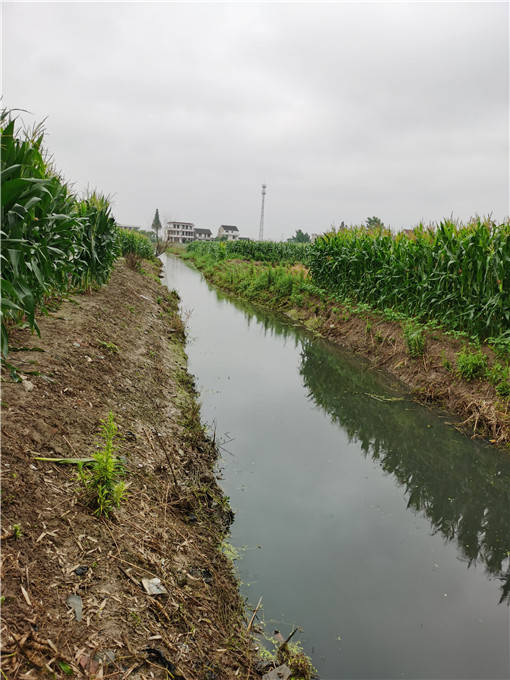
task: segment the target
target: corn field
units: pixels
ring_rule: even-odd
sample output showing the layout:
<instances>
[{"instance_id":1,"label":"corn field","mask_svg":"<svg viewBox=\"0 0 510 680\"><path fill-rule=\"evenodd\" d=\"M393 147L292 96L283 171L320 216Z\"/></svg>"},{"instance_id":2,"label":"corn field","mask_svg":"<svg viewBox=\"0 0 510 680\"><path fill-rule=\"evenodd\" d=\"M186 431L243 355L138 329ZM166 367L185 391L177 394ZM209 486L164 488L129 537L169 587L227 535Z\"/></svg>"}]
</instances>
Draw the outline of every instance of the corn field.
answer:
<instances>
[{"instance_id":1,"label":"corn field","mask_svg":"<svg viewBox=\"0 0 510 680\"><path fill-rule=\"evenodd\" d=\"M155 249L154 243L150 240L148 236L137 231L119 228L118 232L121 255L125 255L132 254L137 255L142 258L150 259L154 257Z\"/></svg>"},{"instance_id":2,"label":"corn field","mask_svg":"<svg viewBox=\"0 0 510 680\"><path fill-rule=\"evenodd\" d=\"M391 308L422 320L435 320L452 329L464 331L479 338L498 337L510 329L510 223L499 224L478 219L465 226L459 226L450 221L443 221L435 231L417 228L411 236L400 234L396 236L386 231L371 232L362 228L327 234L317 239L309 250L307 263L314 283L338 295L352 298L380 309Z\"/></svg>"},{"instance_id":3,"label":"corn field","mask_svg":"<svg viewBox=\"0 0 510 680\"><path fill-rule=\"evenodd\" d=\"M42 147L44 132L40 125L29 132L20 130L10 112L4 110L0 115L1 155L1 234L2 294L1 353L7 357L9 329L20 323L25 323L38 333L36 315L45 312L45 302L48 297L106 282L120 250L117 229L107 197L92 193L80 201L53 167Z\"/></svg>"},{"instance_id":4,"label":"corn field","mask_svg":"<svg viewBox=\"0 0 510 680\"><path fill-rule=\"evenodd\" d=\"M283 242L240 240L233 241L214 241L202 242L196 241L189 244L187 248L190 252L200 255L210 255L217 259L226 259L237 258L283 264L293 264L304 260L309 245Z\"/></svg>"}]
</instances>

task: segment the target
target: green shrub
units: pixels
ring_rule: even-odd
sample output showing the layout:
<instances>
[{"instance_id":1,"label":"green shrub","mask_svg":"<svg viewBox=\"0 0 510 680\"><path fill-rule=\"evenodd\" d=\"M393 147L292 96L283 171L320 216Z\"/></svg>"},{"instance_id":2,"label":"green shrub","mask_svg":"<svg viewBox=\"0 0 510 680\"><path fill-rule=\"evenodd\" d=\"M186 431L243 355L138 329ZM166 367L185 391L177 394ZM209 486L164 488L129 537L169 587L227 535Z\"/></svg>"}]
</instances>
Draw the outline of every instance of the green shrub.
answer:
<instances>
[{"instance_id":1,"label":"green shrub","mask_svg":"<svg viewBox=\"0 0 510 680\"><path fill-rule=\"evenodd\" d=\"M476 350L472 350L466 345L458 354L456 358L456 365L459 375L465 380L470 381L477 378L482 378L486 376L488 361L487 357L480 349Z\"/></svg>"}]
</instances>

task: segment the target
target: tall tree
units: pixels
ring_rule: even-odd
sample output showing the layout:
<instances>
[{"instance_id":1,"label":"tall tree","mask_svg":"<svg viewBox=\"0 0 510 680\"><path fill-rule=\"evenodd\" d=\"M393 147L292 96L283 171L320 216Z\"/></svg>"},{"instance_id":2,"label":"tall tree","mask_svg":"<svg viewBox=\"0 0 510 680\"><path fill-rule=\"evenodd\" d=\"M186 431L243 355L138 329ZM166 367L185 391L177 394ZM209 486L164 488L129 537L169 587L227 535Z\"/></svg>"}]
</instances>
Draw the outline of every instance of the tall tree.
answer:
<instances>
[{"instance_id":1,"label":"tall tree","mask_svg":"<svg viewBox=\"0 0 510 680\"><path fill-rule=\"evenodd\" d=\"M380 218L374 216L372 217L368 217L366 220L366 225L368 229L383 229L385 226L383 222Z\"/></svg>"},{"instance_id":2,"label":"tall tree","mask_svg":"<svg viewBox=\"0 0 510 680\"><path fill-rule=\"evenodd\" d=\"M161 229L161 224L159 215L159 211L157 208L152 223L152 230L156 232L157 241L158 239L159 241L159 233Z\"/></svg>"},{"instance_id":3,"label":"tall tree","mask_svg":"<svg viewBox=\"0 0 510 680\"><path fill-rule=\"evenodd\" d=\"M297 229L295 235L287 240L289 242L302 243L306 243L310 242L310 237L308 233L304 232L300 229Z\"/></svg>"}]
</instances>

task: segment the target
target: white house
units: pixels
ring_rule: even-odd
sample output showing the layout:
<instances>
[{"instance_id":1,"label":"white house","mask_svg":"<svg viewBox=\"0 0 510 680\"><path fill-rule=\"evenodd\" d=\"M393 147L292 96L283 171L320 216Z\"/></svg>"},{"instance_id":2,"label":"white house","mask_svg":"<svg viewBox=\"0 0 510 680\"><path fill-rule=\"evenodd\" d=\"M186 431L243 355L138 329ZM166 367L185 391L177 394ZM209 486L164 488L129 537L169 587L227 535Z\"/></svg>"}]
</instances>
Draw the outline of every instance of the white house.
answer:
<instances>
[{"instance_id":1,"label":"white house","mask_svg":"<svg viewBox=\"0 0 510 680\"><path fill-rule=\"evenodd\" d=\"M218 238L225 237L229 240L237 240L239 236L239 229L235 226L221 225L218 231Z\"/></svg>"},{"instance_id":2,"label":"white house","mask_svg":"<svg viewBox=\"0 0 510 680\"><path fill-rule=\"evenodd\" d=\"M195 240L199 240L202 241L207 240L211 240L212 236L212 233L210 229L196 228L195 227L194 232Z\"/></svg>"},{"instance_id":3,"label":"white house","mask_svg":"<svg viewBox=\"0 0 510 680\"><path fill-rule=\"evenodd\" d=\"M166 229L166 235L170 243L186 243L195 240L195 229L193 223L177 221L167 222Z\"/></svg>"}]
</instances>

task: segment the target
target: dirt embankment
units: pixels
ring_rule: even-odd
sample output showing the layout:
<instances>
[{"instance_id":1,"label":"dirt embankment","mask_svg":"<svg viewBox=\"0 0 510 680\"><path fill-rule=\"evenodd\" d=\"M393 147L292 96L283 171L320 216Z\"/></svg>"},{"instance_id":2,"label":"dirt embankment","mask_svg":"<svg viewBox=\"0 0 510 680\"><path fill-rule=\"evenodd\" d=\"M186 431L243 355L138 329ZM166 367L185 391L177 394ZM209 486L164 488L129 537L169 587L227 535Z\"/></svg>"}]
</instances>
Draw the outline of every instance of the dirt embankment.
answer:
<instances>
[{"instance_id":1,"label":"dirt embankment","mask_svg":"<svg viewBox=\"0 0 510 680\"><path fill-rule=\"evenodd\" d=\"M4 368L2 404L2 502L3 510L2 563L3 590L2 625L3 678L70 677L134 679L178 677L204 679L250 677L254 656L232 567L220 547L233 516L212 473L217 452L202 430L191 376L187 373L183 326L177 311L177 297L154 281L157 267L145 264L149 277L133 271L120 260L108 285L90 294L76 295L40 321L41 339L22 329L11 334L11 361L26 372L24 383L13 383ZM91 455L97 445L99 424L112 410L121 435L118 454L125 458L128 497L109 519L98 519L84 502L75 466L36 461L36 456L79 457ZM168 594L148 595L140 581L157 577ZM81 621L66 602L72 594L82 605Z\"/></svg>"},{"instance_id":2,"label":"dirt embankment","mask_svg":"<svg viewBox=\"0 0 510 680\"><path fill-rule=\"evenodd\" d=\"M455 426L471 436L480 436L506 449L510 446L510 399L500 396L491 383L483 379L468 381L461 378L455 369L457 353L463 348L463 342L437 330L425 332L425 350L422 356L414 358L410 356L404 336L402 323L386 320L379 314L370 312L356 313L338 303L307 294L299 307L294 304L291 298L273 294L271 290L266 288L248 298L253 302L278 310L314 333L368 358L373 365L396 377L408 386L418 401L443 407L460 418ZM228 279L222 275L222 269L233 262L237 268L268 267L263 263L226 260L214 267L209 266L202 272L210 281L227 292L239 295L239 289L229 287ZM489 348L483 348L490 362L497 360ZM301 264L288 268L289 272L305 270ZM182 251L176 251L176 255L182 255Z\"/></svg>"}]
</instances>

